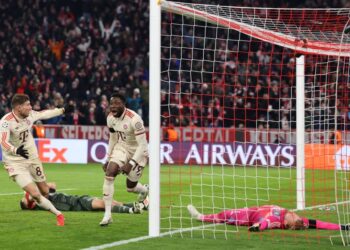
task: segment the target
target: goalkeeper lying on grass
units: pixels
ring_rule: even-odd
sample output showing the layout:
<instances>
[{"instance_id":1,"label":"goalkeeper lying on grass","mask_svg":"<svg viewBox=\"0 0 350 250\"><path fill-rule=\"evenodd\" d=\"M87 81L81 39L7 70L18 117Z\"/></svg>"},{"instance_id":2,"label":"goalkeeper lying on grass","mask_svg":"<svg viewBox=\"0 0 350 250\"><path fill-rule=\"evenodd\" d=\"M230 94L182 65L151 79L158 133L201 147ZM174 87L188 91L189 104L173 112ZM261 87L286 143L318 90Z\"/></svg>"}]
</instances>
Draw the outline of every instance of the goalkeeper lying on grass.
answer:
<instances>
[{"instance_id":1,"label":"goalkeeper lying on grass","mask_svg":"<svg viewBox=\"0 0 350 250\"><path fill-rule=\"evenodd\" d=\"M49 199L54 206L62 211L105 211L105 205L103 200L98 198L93 197L86 195L81 196L73 195L69 195L62 193L56 192L56 185L53 183L48 183L50 188L50 192L47 198ZM148 197L144 201L129 203L122 203L117 201L113 201L112 206L112 212L117 213L133 213L138 214L148 209ZM30 196L29 193L25 193L24 197L21 199L20 203L21 209L30 210L42 210L35 202Z\"/></svg>"},{"instance_id":2,"label":"goalkeeper lying on grass","mask_svg":"<svg viewBox=\"0 0 350 250\"><path fill-rule=\"evenodd\" d=\"M274 205L265 205L265 206L236 209L225 210L216 214L210 214L204 215L198 212L198 210L192 205L188 205L188 210L192 217L200 221L215 223L223 223L240 226L249 226L249 231L254 232L262 231L268 229L289 229L294 230L315 229L338 230L349 230L350 226L348 225L341 225L333 223L325 222L318 220L305 218L301 217L295 213L284 208Z\"/></svg>"}]
</instances>

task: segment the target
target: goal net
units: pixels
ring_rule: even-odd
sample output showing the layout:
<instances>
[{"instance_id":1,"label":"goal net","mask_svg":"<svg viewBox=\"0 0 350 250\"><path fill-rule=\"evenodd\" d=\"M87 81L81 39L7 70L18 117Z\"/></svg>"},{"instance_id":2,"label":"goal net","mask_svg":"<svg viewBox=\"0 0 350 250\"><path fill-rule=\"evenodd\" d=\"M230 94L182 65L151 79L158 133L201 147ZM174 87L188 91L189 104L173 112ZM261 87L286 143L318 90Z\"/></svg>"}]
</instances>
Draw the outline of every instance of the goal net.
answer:
<instances>
[{"instance_id":1,"label":"goal net","mask_svg":"<svg viewBox=\"0 0 350 250\"><path fill-rule=\"evenodd\" d=\"M161 232L180 232L182 236L225 238L247 235L247 228L223 223L203 223L190 216L187 207L191 203L201 214L213 214L228 209L267 205L278 205L297 212L302 216L342 224L350 223L349 194L350 147L348 143L349 99L349 77L350 37L344 30L349 22L350 9L290 9L248 8L161 1L161 129L162 133L160 178ZM349 244L349 233L344 231L331 231L309 230L302 233L271 230L268 235L282 234L305 239L323 239L335 234L340 236L344 244Z\"/></svg>"}]
</instances>

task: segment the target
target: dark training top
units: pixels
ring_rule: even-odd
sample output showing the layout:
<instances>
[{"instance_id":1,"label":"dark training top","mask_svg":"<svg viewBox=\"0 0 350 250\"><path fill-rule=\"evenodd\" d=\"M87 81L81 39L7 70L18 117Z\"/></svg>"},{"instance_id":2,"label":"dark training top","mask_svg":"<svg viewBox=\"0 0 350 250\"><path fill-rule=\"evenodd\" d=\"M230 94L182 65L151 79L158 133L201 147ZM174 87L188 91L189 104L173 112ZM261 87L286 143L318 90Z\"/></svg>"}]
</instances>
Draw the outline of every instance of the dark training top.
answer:
<instances>
[{"instance_id":1,"label":"dark training top","mask_svg":"<svg viewBox=\"0 0 350 250\"><path fill-rule=\"evenodd\" d=\"M55 207L57 209L61 211L93 211L92 205L93 197L86 195L79 196L77 195L69 195L62 193L50 193L48 198ZM36 205L34 209L37 210L45 210Z\"/></svg>"}]
</instances>

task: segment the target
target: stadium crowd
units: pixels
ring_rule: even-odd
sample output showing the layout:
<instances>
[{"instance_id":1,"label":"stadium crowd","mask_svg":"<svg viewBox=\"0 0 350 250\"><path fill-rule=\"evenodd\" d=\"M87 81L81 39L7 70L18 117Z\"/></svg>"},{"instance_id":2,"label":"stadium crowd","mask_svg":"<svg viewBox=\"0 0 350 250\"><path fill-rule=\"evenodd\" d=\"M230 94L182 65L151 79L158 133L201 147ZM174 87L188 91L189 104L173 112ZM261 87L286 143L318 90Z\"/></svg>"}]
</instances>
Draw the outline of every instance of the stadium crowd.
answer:
<instances>
[{"instance_id":1,"label":"stadium crowd","mask_svg":"<svg viewBox=\"0 0 350 250\"><path fill-rule=\"evenodd\" d=\"M253 128L291 129L295 128L296 112L296 94L295 77L296 59L299 55L297 52L267 43L226 28L211 26L207 24L173 15L165 15L162 30L163 35L162 46L162 116L163 126L183 126ZM335 88L335 74L328 73L337 71L337 62L325 57L307 55L306 60L305 97L306 119L305 128L310 129L334 129L335 115L337 115L337 129L342 129L350 120L348 115L349 109L349 86L343 85L349 81L345 78L339 78L338 89ZM243 6L274 7L340 7L350 5L344 1L297 1L281 3L277 1L243 1ZM209 1L208 4L236 5L241 7L242 1ZM270 13L261 10L255 13L256 22L259 23L259 13L263 18ZM232 12L228 14L244 19L238 8L236 13ZM288 22L297 16L290 19L290 11L285 17ZM337 90L338 100L334 98ZM222 10L222 16L228 11ZM345 71L350 66L344 66ZM191 1L197 3L202 1Z\"/></svg>"},{"instance_id":2,"label":"stadium crowd","mask_svg":"<svg viewBox=\"0 0 350 250\"><path fill-rule=\"evenodd\" d=\"M105 113L109 96L113 91L117 91L129 97L128 102L132 108L143 114L145 121L148 115L140 95L142 93L147 104L148 74L148 2L139 0L133 1L64 0L62 1L18 0L14 1L1 1L0 8L1 15L0 44L0 116L9 111L9 102L14 93L27 93L33 102L33 109L38 110L68 104L69 108L65 117L59 122L68 124L99 125L105 124ZM56 123L57 119L48 122Z\"/></svg>"},{"instance_id":3,"label":"stadium crowd","mask_svg":"<svg viewBox=\"0 0 350 250\"><path fill-rule=\"evenodd\" d=\"M111 93L117 91L126 96L128 106L140 114L148 126L148 96L149 78L148 73L149 11L148 1L136 0L131 1L105 0L59 0L46 1L34 0L21 0L9 1L1 0L0 49L0 115L7 113L10 108L9 102L14 93L27 93L33 101L33 109L39 110L56 106L68 106L66 116L46 122L55 123L90 125L104 125L108 99ZM215 70L216 74L192 75L194 83L188 82L190 75L184 75L184 84L179 85L177 73L162 75L162 122L165 127L170 123L176 126L200 126L249 127L264 126L288 128L292 127L295 114L292 110L295 105L290 98L294 95L291 82L294 72L293 52L285 52L280 48L274 48L275 55L267 55L271 45L264 43L257 43L247 50L248 43L240 44L246 48L246 53L224 65L212 65L208 63L193 65L194 69L203 67L208 72ZM209 4L235 5L269 7L345 7L349 4L342 0L293 1L289 2L254 0L234 1L193 1L187 0L181 2L199 2ZM163 60L162 66L177 71L179 67L179 51L162 48L162 58L172 58ZM258 75L271 70L268 66L280 61L284 62L283 74L279 73L269 80ZM236 73L249 71L249 79L244 79ZM259 65L259 69L248 67L248 63ZM208 61L213 60L215 55L207 54ZM185 38L184 43L191 43L191 39ZM226 44L222 42L220 49L225 49ZM188 29L186 34L193 34L193 30ZM164 19L171 19L170 15L164 15ZM214 47L213 41L207 47ZM163 24L164 33L168 32ZM175 119L168 119L170 114ZM340 111L346 113L348 109Z\"/></svg>"}]
</instances>

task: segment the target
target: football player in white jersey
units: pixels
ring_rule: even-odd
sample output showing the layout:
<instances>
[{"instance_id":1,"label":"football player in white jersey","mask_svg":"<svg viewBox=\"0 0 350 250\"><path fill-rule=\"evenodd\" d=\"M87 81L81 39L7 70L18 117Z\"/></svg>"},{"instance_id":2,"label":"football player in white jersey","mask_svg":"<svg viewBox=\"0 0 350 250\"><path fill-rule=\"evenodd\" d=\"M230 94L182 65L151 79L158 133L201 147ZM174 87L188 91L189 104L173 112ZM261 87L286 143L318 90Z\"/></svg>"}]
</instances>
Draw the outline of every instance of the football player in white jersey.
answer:
<instances>
[{"instance_id":1,"label":"football player in white jersey","mask_svg":"<svg viewBox=\"0 0 350 250\"><path fill-rule=\"evenodd\" d=\"M111 209L114 192L114 183L115 177L119 174L123 174L127 175L126 186L128 192L139 193L139 200L143 200L148 195L148 186L140 184L139 180L141 176L148 159L148 151L146 133L142 119L137 113L125 107L125 97L119 94L113 94L110 100L110 113L107 118L107 125L110 131L108 150L107 165L104 166L105 174L105 178L103 186L103 199L105 203L105 213L100 225L105 226L112 222Z\"/></svg>"},{"instance_id":2,"label":"football player in white jersey","mask_svg":"<svg viewBox=\"0 0 350 250\"><path fill-rule=\"evenodd\" d=\"M56 215L58 226L64 226L64 217L62 213L55 208L49 200L45 198L49 190L44 173L42 164L40 161L36 146L31 132L33 124L36 120L47 119L64 114L64 108L58 108L51 110L46 110L39 112L33 110L28 95L22 94L15 94L11 100L12 111L3 116L0 122L0 130L2 154L4 166L11 178L24 190L29 193L40 207L51 212Z\"/></svg>"}]
</instances>

